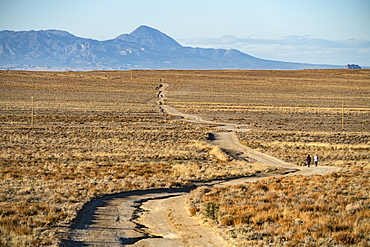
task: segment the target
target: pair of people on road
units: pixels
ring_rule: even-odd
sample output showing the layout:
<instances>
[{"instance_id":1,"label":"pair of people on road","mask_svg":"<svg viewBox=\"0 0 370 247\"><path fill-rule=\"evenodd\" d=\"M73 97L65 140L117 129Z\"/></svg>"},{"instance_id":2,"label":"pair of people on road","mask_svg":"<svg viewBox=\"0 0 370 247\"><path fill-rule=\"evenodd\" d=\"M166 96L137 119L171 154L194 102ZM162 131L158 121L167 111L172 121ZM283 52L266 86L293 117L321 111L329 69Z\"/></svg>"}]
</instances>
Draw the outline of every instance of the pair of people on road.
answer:
<instances>
[{"instance_id":1,"label":"pair of people on road","mask_svg":"<svg viewBox=\"0 0 370 247\"><path fill-rule=\"evenodd\" d=\"M308 155L306 159L306 163L309 168L312 160L310 155ZM317 167L319 159L318 155L316 154L314 157L314 163L316 167Z\"/></svg>"}]
</instances>

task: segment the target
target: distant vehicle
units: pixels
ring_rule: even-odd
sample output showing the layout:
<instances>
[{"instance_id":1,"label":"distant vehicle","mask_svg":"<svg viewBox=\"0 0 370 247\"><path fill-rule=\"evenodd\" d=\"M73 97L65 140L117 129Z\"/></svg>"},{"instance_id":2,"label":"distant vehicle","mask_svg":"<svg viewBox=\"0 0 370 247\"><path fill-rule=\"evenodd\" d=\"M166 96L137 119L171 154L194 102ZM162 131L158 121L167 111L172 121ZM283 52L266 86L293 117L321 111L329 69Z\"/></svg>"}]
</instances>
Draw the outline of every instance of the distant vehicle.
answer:
<instances>
[{"instance_id":1,"label":"distant vehicle","mask_svg":"<svg viewBox=\"0 0 370 247\"><path fill-rule=\"evenodd\" d=\"M361 69L361 67L359 65L355 64L348 64L343 68L346 69Z\"/></svg>"}]
</instances>

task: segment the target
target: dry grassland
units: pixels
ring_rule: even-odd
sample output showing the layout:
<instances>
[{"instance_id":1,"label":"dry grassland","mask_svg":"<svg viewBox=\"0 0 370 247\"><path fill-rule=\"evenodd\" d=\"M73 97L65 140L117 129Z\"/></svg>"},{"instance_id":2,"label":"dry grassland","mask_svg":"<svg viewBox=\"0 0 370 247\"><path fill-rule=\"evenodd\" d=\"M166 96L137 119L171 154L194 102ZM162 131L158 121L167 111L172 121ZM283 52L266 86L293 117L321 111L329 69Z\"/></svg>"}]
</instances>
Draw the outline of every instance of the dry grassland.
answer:
<instances>
[{"instance_id":1,"label":"dry grassland","mask_svg":"<svg viewBox=\"0 0 370 247\"><path fill-rule=\"evenodd\" d=\"M201 188L191 193L189 200L189 209L193 213L229 234L235 246L370 246L370 220L370 190L369 186L370 166L370 71L329 70L324 71L245 71L240 73L229 71L222 73L200 73L187 83L180 84L168 102L185 112L202 115L205 119L249 125L252 131L238 134L242 143L260 151L265 152L297 165L303 165L308 154L321 156L319 165L331 165L341 167L341 172L332 175L309 177L295 177L262 181L247 185L211 189Z\"/></svg>"},{"instance_id":2,"label":"dry grassland","mask_svg":"<svg viewBox=\"0 0 370 247\"><path fill-rule=\"evenodd\" d=\"M358 165L365 166L370 165L369 152L370 154L370 132L320 132L282 131L278 132L274 131L255 131L247 133L240 133L239 136L242 143L252 148L263 152L268 153L285 161L300 166L305 165L305 159L309 153L312 157L317 154L320 158L319 165L342 166Z\"/></svg>"},{"instance_id":3,"label":"dry grassland","mask_svg":"<svg viewBox=\"0 0 370 247\"><path fill-rule=\"evenodd\" d=\"M195 73L173 72L178 83L171 83L171 92L169 104L185 112L200 114L211 120L245 124L256 130L271 130L335 132L342 132L342 100L344 104L344 128L346 132L368 132L370 128L369 116L370 106L369 88L370 74L369 70L354 71L350 70L309 70L307 71L200 71Z\"/></svg>"},{"instance_id":4,"label":"dry grassland","mask_svg":"<svg viewBox=\"0 0 370 247\"><path fill-rule=\"evenodd\" d=\"M304 177L298 176L282 178L271 178L254 183L218 188L200 187L192 192L189 199L189 206L192 213L200 215L206 220L216 225L231 238L236 246L369 246L370 234L370 208L369 189L370 167L353 166L329 175Z\"/></svg>"},{"instance_id":5,"label":"dry grassland","mask_svg":"<svg viewBox=\"0 0 370 247\"><path fill-rule=\"evenodd\" d=\"M75 217L77 212L84 203L97 196L135 189L184 186L194 181L253 174L257 171L269 170L264 166L235 162L220 150L206 143L208 128L200 128L160 113L153 100L156 96L155 87L159 84L161 73L153 77L150 72L135 71L131 80L131 72L92 72L84 73L66 72L62 73L46 72L1 71L0 120L0 246L43 246L57 245L65 228ZM33 125L31 116L32 108L34 109ZM142 74L147 77L136 78Z\"/></svg>"},{"instance_id":6,"label":"dry grassland","mask_svg":"<svg viewBox=\"0 0 370 247\"><path fill-rule=\"evenodd\" d=\"M222 189L229 193L220 193L221 206L235 211L231 195L240 198L239 206L250 203L248 195L253 194L254 206L259 206L271 191L286 191L273 194L282 201L293 198L293 195L286 198L283 193L298 193L292 205L299 209L311 201L321 205L328 191L338 191L337 195L347 199L348 203L338 202L335 209L323 210L316 215L326 222L328 216L337 228L327 228L323 222L303 236L303 229L311 229L313 222L307 219L316 212L303 209L286 218L287 224L262 218L261 220L246 220L229 212L210 218L221 217L221 227L236 227L228 229L232 236L239 241L249 239L250 229L253 229L253 234L261 234L256 240L259 243L303 243L299 238L317 246L320 241L346 245L363 242L360 235L369 228L369 185L363 181L369 178L370 117L370 70L318 70L318 71L124 71L124 72L26 72L26 71L0 71L0 246L58 245L60 233L68 225L85 202L96 196L134 189L183 186L195 180L254 174L256 170L265 171L267 168L249 163L239 163L205 142L209 128L179 121L180 119L159 114L153 100L156 96L154 89L162 79L169 84L167 103L183 112L198 114L207 119L248 125L253 131L238 134L244 144L275 155L293 163L300 164L307 153L318 153L322 163L344 167L340 173L312 179L298 177ZM205 190L198 206L193 207L203 213L205 204L212 208L212 196L210 198ZM289 234L265 230L279 223ZM257 187L262 183L268 188L263 190L249 190L248 186ZM350 226L341 220L347 216L358 226ZM31 126L32 95L34 99L34 125ZM342 100L344 101L344 131L342 131ZM331 240L321 236L331 231ZM284 184L300 184L289 188ZM271 210L278 210L270 203ZM225 223L230 215L230 223ZM289 217L294 217L294 225Z\"/></svg>"}]
</instances>

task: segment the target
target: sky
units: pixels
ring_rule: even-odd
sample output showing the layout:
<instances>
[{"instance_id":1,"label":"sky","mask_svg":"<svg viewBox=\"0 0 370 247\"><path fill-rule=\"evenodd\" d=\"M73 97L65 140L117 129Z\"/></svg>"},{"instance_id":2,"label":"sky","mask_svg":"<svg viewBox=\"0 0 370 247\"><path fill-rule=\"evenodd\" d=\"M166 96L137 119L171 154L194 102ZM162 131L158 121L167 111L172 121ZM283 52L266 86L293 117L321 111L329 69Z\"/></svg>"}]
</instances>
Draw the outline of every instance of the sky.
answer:
<instances>
[{"instance_id":1,"label":"sky","mask_svg":"<svg viewBox=\"0 0 370 247\"><path fill-rule=\"evenodd\" d=\"M20 31L53 29L64 30L80 37L102 40L112 39L124 33L129 33L141 25L146 25L157 29L173 38L185 46L212 48L237 49L250 55L262 58L282 61L333 64L344 64L353 63L370 66L370 0L0 0L0 30L9 30Z\"/></svg>"}]
</instances>

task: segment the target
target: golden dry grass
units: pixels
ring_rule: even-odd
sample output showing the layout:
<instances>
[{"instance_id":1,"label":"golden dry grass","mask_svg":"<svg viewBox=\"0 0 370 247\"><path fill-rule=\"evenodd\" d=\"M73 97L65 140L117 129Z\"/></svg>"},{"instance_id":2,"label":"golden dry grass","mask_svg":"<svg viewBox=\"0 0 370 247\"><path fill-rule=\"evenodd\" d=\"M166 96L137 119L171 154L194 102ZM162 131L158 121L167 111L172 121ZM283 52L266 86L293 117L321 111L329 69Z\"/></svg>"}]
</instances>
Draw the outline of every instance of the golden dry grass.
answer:
<instances>
[{"instance_id":1,"label":"golden dry grass","mask_svg":"<svg viewBox=\"0 0 370 247\"><path fill-rule=\"evenodd\" d=\"M322 176L274 178L248 184L218 188L210 188L201 187L192 192L188 201L193 214L197 214L211 221L228 234L237 246L363 246L368 246L370 237L370 207L369 188L370 170L359 166L353 166L348 169L344 169L340 172Z\"/></svg>"},{"instance_id":2,"label":"golden dry grass","mask_svg":"<svg viewBox=\"0 0 370 247\"><path fill-rule=\"evenodd\" d=\"M248 125L254 131L238 135L244 144L269 152L291 162L298 163L304 153L318 152L325 164L346 166L368 166L369 122L370 91L369 86L370 70L319 70L315 71L166 71L52 72L0 71L0 136L1 140L0 159L0 230L0 245L10 246L43 245L58 245L60 238L59 232L68 225L85 202L98 195L142 188L182 186L194 180L253 174L257 171L267 171L266 167L257 163L245 163L233 160L220 150L206 143L206 136L210 129L181 121L177 118L160 114L152 99L156 97L155 88L161 79L170 85L166 103L177 108L181 111L198 114L207 119ZM345 103L345 133L341 127L342 99ZM34 126L30 125L31 120L32 96L34 97ZM234 220L243 223L243 216ZM348 207L357 208L355 204Z\"/></svg>"},{"instance_id":3,"label":"golden dry grass","mask_svg":"<svg viewBox=\"0 0 370 247\"><path fill-rule=\"evenodd\" d=\"M369 70L354 71L350 70L318 70L310 71L200 71L192 73L179 71L173 72L175 84L171 80L171 89L169 103L184 112L200 114L207 119L218 121L226 121L248 125L255 130L270 130L338 132L342 132L342 101L344 101L344 129L348 132L368 132L370 124L368 116L370 109L369 84L370 76Z\"/></svg>"},{"instance_id":4,"label":"golden dry grass","mask_svg":"<svg viewBox=\"0 0 370 247\"><path fill-rule=\"evenodd\" d=\"M360 165L365 166L370 164L370 132L313 132L291 131L253 131L246 133L239 133L241 143L260 151L265 152L291 163L298 165L304 165L306 156L309 154L312 156L318 154L320 158L319 164L332 166L353 165Z\"/></svg>"},{"instance_id":5,"label":"golden dry grass","mask_svg":"<svg viewBox=\"0 0 370 247\"><path fill-rule=\"evenodd\" d=\"M18 239L23 237L25 242L29 244L49 245L58 238L55 236L56 226L62 227L71 222L84 202L100 195L135 189L162 187L184 186L195 180L229 176L230 171L234 171L236 176L250 174L236 168L233 162L227 162L220 160L205 149L193 145L194 140L201 139L205 137L205 131L186 127L170 129L164 128L98 127L53 127L21 128L3 127L0 135L2 148L0 153L1 169L0 177L2 190L0 194L2 239L3 243L16 246L23 243ZM196 168L189 174L179 172L179 167L187 167L196 164ZM253 173L251 169L247 172Z\"/></svg>"}]
</instances>

